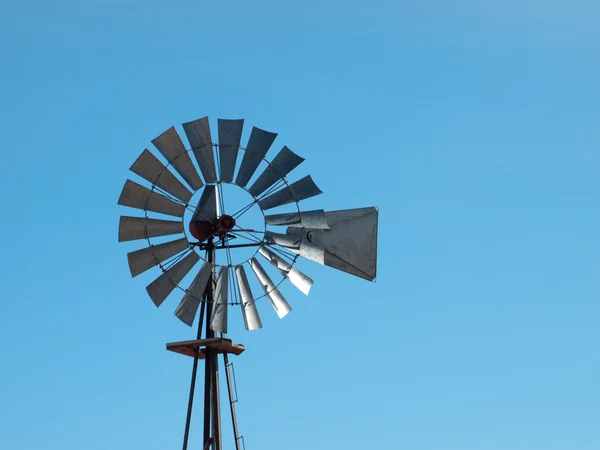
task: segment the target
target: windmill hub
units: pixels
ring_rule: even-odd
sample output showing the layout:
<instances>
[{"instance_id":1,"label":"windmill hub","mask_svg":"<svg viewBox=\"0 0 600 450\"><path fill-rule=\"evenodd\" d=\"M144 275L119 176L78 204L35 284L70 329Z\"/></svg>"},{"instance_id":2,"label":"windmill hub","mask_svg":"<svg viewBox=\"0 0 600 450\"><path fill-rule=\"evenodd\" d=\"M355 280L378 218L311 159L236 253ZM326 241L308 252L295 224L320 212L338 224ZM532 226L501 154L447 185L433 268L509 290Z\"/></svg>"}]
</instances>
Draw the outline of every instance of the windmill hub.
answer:
<instances>
[{"instance_id":1,"label":"windmill hub","mask_svg":"<svg viewBox=\"0 0 600 450\"><path fill-rule=\"evenodd\" d=\"M229 215L225 214L220 217L218 221L218 225L219 233L221 234L225 234L231 231L232 231L236 224L236 222L234 218Z\"/></svg>"},{"instance_id":2,"label":"windmill hub","mask_svg":"<svg viewBox=\"0 0 600 450\"><path fill-rule=\"evenodd\" d=\"M236 224L235 220L232 216L224 214L216 222L195 220L191 220L189 224L189 231L192 236L202 242L207 240L212 236L217 235L224 237L230 232L232 231Z\"/></svg>"}]
</instances>

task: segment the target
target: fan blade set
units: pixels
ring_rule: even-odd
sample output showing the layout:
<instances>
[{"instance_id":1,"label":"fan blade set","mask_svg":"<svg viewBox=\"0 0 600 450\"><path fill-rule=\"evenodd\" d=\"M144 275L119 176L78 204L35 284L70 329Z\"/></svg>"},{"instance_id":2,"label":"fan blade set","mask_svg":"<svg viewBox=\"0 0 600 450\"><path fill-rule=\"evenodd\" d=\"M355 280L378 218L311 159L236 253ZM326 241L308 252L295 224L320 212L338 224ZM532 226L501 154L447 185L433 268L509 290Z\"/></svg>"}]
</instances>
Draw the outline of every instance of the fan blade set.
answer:
<instances>
[{"instance_id":1,"label":"fan blade set","mask_svg":"<svg viewBox=\"0 0 600 450\"><path fill-rule=\"evenodd\" d=\"M219 195L216 182L234 183L249 192L263 211L313 197L322 193L309 175L289 185L285 177L305 160L284 146L251 185L247 187L278 135L253 127L236 175L236 170L244 121L218 119L218 144L215 151L208 117L182 124L191 149L187 150L177 130L173 126L153 140L153 144L168 164L164 164L148 148L143 151L129 169L151 185L151 189L127 179L117 204L144 211L146 217L120 216L118 240L122 242L146 239L150 246L127 254L132 278L157 265L164 272L146 287L147 291L155 306L160 306L201 260L184 234L183 218L186 209L194 210L189 232L201 242L218 233L223 212L219 207ZM293 310L258 260L259 255L307 296L314 281L269 248L279 246L312 260L367 279L375 279L377 212L373 207L355 210L326 212L322 210L266 216L266 225L288 227L285 234L267 232L256 256L246 261L280 319ZM185 324L192 326L209 282L215 283L210 327L216 332L227 333L227 313L230 298L239 298L246 330L261 329L262 324L244 265L224 266L215 274L215 265L204 261L174 313ZM152 245L148 239L176 235L174 240ZM189 204L193 193L204 187L195 209ZM147 218L148 211L181 219ZM275 190L280 181L286 182L283 188Z\"/></svg>"}]
</instances>

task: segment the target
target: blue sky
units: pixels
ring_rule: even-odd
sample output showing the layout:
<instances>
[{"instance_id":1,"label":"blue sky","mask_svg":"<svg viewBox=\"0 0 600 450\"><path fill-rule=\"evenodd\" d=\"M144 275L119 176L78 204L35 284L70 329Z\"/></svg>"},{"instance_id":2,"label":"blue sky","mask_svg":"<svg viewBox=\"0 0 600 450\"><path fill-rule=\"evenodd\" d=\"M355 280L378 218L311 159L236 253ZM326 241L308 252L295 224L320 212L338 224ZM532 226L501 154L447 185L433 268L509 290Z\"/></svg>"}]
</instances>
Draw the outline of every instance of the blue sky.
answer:
<instances>
[{"instance_id":1,"label":"blue sky","mask_svg":"<svg viewBox=\"0 0 600 450\"><path fill-rule=\"evenodd\" d=\"M247 124L278 132L278 141L303 156L302 174L310 173L325 194L306 202L305 208L338 209L376 205L380 208L379 272L374 284L308 262L301 266L316 281L310 296L284 290L295 311L283 320L265 312L261 332L244 332L240 318L232 319L231 337L248 348L235 362L239 394L238 421L248 449L554 450L600 449L600 359L597 351L600 283L599 147L600 8L588 1L422 2L283 2L129 1L45 2L24 0L0 5L0 118L3 150L2 291L0 305L0 447L12 450L129 449L159 450L181 446L191 360L164 351L165 342L187 339L195 334L173 317L174 297L157 310L143 290L150 278L131 280L124 254L135 246L117 245L118 215L128 212L115 205L131 164L149 141L170 126L201 117L245 118ZM199 449L200 409L196 413L191 444Z\"/></svg>"}]
</instances>

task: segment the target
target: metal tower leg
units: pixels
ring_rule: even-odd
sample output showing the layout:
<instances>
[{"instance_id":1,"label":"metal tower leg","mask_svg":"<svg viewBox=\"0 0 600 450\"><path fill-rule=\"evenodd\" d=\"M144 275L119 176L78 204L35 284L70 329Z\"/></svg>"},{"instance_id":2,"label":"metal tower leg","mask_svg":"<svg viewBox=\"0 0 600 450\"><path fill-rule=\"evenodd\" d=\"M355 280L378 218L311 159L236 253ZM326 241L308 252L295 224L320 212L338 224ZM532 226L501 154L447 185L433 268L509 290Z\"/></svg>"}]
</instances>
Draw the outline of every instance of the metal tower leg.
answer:
<instances>
[{"instance_id":1,"label":"metal tower leg","mask_svg":"<svg viewBox=\"0 0 600 450\"><path fill-rule=\"evenodd\" d=\"M204 437L203 442L205 447L210 444L211 438L211 418L214 423L214 418L211 413L212 406L214 399L214 394L212 388L213 381L215 378L215 365L211 349L206 349L205 368L204 406ZM207 339L215 337L215 333L210 327L210 320L212 313L214 285L216 278L215 270L213 266L211 278L206 289L206 324L205 326ZM213 238L210 238L207 246L207 259L210 264L214 261L214 243ZM218 450L217 446L220 438L213 428L212 444L214 450Z\"/></svg>"},{"instance_id":2,"label":"metal tower leg","mask_svg":"<svg viewBox=\"0 0 600 450\"><path fill-rule=\"evenodd\" d=\"M234 438L235 440L236 450L240 450L240 438L238 433L238 429L235 408L235 402L233 396L233 387L232 383L230 370L230 366L227 353L223 353L224 360L229 399L233 430Z\"/></svg>"},{"instance_id":3,"label":"metal tower leg","mask_svg":"<svg viewBox=\"0 0 600 450\"><path fill-rule=\"evenodd\" d=\"M198 363L199 349L195 349L191 382L188 404L185 429L184 435L183 450L187 450L189 434L193 404ZM201 308L197 337L199 339L201 338L201 334L204 315L205 309L205 302L203 302Z\"/></svg>"},{"instance_id":4,"label":"metal tower leg","mask_svg":"<svg viewBox=\"0 0 600 450\"><path fill-rule=\"evenodd\" d=\"M211 349L212 381L212 399L213 415L212 419L213 425L214 450L221 450L222 444L221 435L220 412L219 378L218 363L218 355Z\"/></svg>"},{"instance_id":5,"label":"metal tower leg","mask_svg":"<svg viewBox=\"0 0 600 450\"><path fill-rule=\"evenodd\" d=\"M212 376L211 367L211 361L207 353L205 361L205 375L204 398L204 413L203 442L205 447L208 445L210 448L211 434L211 380Z\"/></svg>"}]
</instances>

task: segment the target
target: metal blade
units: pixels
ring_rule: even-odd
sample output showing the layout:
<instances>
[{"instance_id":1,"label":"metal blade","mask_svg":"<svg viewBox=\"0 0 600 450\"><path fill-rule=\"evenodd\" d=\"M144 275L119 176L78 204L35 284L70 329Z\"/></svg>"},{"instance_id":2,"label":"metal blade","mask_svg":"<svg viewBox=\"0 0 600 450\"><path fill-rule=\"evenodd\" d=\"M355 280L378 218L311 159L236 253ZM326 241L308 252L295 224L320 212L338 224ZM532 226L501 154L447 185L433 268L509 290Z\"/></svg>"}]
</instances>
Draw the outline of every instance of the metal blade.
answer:
<instances>
[{"instance_id":1,"label":"metal blade","mask_svg":"<svg viewBox=\"0 0 600 450\"><path fill-rule=\"evenodd\" d=\"M146 148L130 168L130 170L151 183L157 186L185 203L189 201L193 194Z\"/></svg>"},{"instance_id":2,"label":"metal blade","mask_svg":"<svg viewBox=\"0 0 600 450\"><path fill-rule=\"evenodd\" d=\"M311 288L314 282L311 278L307 276L270 250L263 246L259 247L259 253L264 257L283 275L304 294L308 295Z\"/></svg>"},{"instance_id":3,"label":"metal blade","mask_svg":"<svg viewBox=\"0 0 600 450\"><path fill-rule=\"evenodd\" d=\"M229 267L222 267L219 273L216 286L214 298L215 298L210 325L211 329L217 332L227 334L227 319L228 297L228 293Z\"/></svg>"},{"instance_id":4,"label":"metal blade","mask_svg":"<svg viewBox=\"0 0 600 450\"><path fill-rule=\"evenodd\" d=\"M233 120L218 119L219 154L220 172L220 177L221 181L231 183L233 179L240 144L244 121L243 119Z\"/></svg>"},{"instance_id":5,"label":"metal blade","mask_svg":"<svg viewBox=\"0 0 600 450\"><path fill-rule=\"evenodd\" d=\"M325 214L324 210L314 210L312 211L302 211L299 213L291 213L285 214L267 215L265 218L267 226L268 225L297 227L319 229L329 229L329 226L325 218Z\"/></svg>"},{"instance_id":6,"label":"metal blade","mask_svg":"<svg viewBox=\"0 0 600 450\"><path fill-rule=\"evenodd\" d=\"M192 220L207 221L215 223L220 214L218 203L218 195L217 186L213 185L207 185L202 193L194 213Z\"/></svg>"},{"instance_id":7,"label":"metal blade","mask_svg":"<svg viewBox=\"0 0 600 450\"><path fill-rule=\"evenodd\" d=\"M276 287L261 265L255 258L250 258L249 263L262 286L265 293L268 297L279 318L282 318L289 313L292 309L283 296Z\"/></svg>"},{"instance_id":8,"label":"metal blade","mask_svg":"<svg viewBox=\"0 0 600 450\"><path fill-rule=\"evenodd\" d=\"M302 228L288 228L286 234L288 241L296 242L298 246L298 249L290 248L290 250L308 259L323 265L325 264L325 250L319 245L311 241L308 237L309 232L313 231Z\"/></svg>"},{"instance_id":9,"label":"metal blade","mask_svg":"<svg viewBox=\"0 0 600 450\"><path fill-rule=\"evenodd\" d=\"M119 231L118 241L122 242L154 237L176 234L185 232L181 221L174 221L153 219L125 216L120 216Z\"/></svg>"},{"instance_id":10,"label":"metal blade","mask_svg":"<svg viewBox=\"0 0 600 450\"><path fill-rule=\"evenodd\" d=\"M130 180L126 180L118 202L119 205L131 207L147 211L152 211L172 216L183 217L185 209L184 205L177 203Z\"/></svg>"},{"instance_id":11,"label":"metal blade","mask_svg":"<svg viewBox=\"0 0 600 450\"><path fill-rule=\"evenodd\" d=\"M177 240L161 244L156 245L136 251L127 254L131 274L133 278L165 260L181 252L189 247L189 243L185 237Z\"/></svg>"},{"instance_id":12,"label":"metal blade","mask_svg":"<svg viewBox=\"0 0 600 450\"><path fill-rule=\"evenodd\" d=\"M267 210L279 206L306 199L323 193L321 192L309 175L300 180L265 198L258 203L263 210Z\"/></svg>"},{"instance_id":13,"label":"metal blade","mask_svg":"<svg viewBox=\"0 0 600 450\"><path fill-rule=\"evenodd\" d=\"M289 249L297 253L299 252L300 245L301 241L300 237L288 234L283 234L275 233L270 231L266 231L264 236L267 243L278 245Z\"/></svg>"},{"instance_id":14,"label":"metal blade","mask_svg":"<svg viewBox=\"0 0 600 450\"><path fill-rule=\"evenodd\" d=\"M175 311L175 315L184 323L191 327L194 321L200 303L212 274L212 264L206 261L205 261L200 270L194 279L190 287L186 292L182 300Z\"/></svg>"},{"instance_id":15,"label":"metal blade","mask_svg":"<svg viewBox=\"0 0 600 450\"><path fill-rule=\"evenodd\" d=\"M161 305L162 303L200 259L196 252L192 251L185 257L147 286L146 289L150 297L157 307Z\"/></svg>"},{"instance_id":16,"label":"metal blade","mask_svg":"<svg viewBox=\"0 0 600 450\"><path fill-rule=\"evenodd\" d=\"M213 151L213 147L208 116L200 119L182 124L183 128L199 166L206 183L212 183L217 182L217 178Z\"/></svg>"},{"instance_id":17,"label":"metal blade","mask_svg":"<svg viewBox=\"0 0 600 450\"><path fill-rule=\"evenodd\" d=\"M271 133L255 127L253 127L249 140L236 180L235 184L242 187L246 186L262 160L265 156L277 135L276 133Z\"/></svg>"},{"instance_id":18,"label":"metal blade","mask_svg":"<svg viewBox=\"0 0 600 450\"><path fill-rule=\"evenodd\" d=\"M238 265L235 269L238 285L242 303L241 306L246 330L254 330L262 328L262 324L257 309L248 281L243 265Z\"/></svg>"},{"instance_id":19,"label":"metal blade","mask_svg":"<svg viewBox=\"0 0 600 450\"><path fill-rule=\"evenodd\" d=\"M288 148L285 145L283 148L276 156L270 164L249 189L249 193L255 197L257 197L274 184L285 176L305 160L294 153Z\"/></svg>"},{"instance_id":20,"label":"metal blade","mask_svg":"<svg viewBox=\"0 0 600 450\"><path fill-rule=\"evenodd\" d=\"M288 228L285 235L267 231L265 234L265 239L268 244L278 245L287 249L308 259L323 265L325 264L325 250L320 246L308 240L306 230L301 228Z\"/></svg>"},{"instance_id":21,"label":"metal blade","mask_svg":"<svg viewBox=\"0 0 600 450\"><path fill-rule=\"evenodd\" d=\"M173 126L152 141L154 145L188 184L192 189L196 190L202 187L203 183L198 174L191 160L179 135Z\"/></svg>"}]
</instances>

